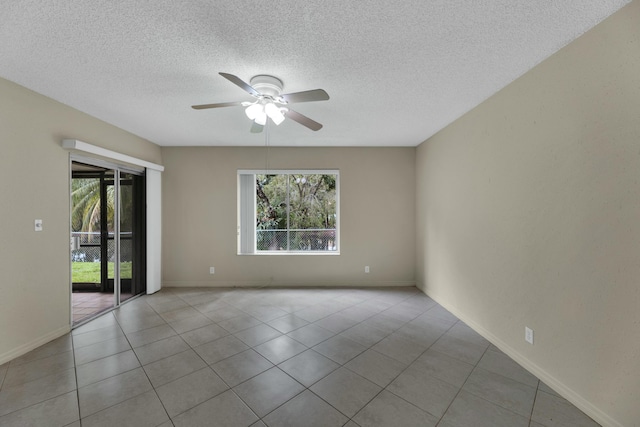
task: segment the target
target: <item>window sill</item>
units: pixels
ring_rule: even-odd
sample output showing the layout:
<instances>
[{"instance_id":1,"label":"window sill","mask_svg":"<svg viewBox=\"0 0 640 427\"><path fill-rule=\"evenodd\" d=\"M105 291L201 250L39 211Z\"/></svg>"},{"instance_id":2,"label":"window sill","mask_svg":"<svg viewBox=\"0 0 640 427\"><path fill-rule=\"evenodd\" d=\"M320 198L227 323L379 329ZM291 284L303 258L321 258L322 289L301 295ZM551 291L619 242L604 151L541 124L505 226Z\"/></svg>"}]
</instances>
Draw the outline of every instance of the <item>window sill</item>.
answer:
<instances>
[{"instance_id":1,"label":"window sill","mask_svg":"<svg viewBox=\"0 0 640 427\"><path fill-rule=\"evenodd\" d=\"M261 252L249 253L237 253L237 255L244 256L284 256L288 255L299 256L339 256L341 252L337 251L331 252L309 251L259 251Z\"/></svg>"}]
</instances>

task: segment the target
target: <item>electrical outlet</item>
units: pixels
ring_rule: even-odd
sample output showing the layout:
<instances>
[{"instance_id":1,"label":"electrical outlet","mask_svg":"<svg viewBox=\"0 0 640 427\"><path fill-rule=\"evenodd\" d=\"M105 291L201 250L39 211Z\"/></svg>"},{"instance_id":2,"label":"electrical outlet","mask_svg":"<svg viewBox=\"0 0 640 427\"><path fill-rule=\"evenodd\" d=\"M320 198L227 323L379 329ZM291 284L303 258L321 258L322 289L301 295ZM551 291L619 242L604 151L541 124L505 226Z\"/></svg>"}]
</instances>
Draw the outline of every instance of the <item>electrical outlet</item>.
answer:
<instances>
[{"instance_id":1,"label":"electrical outlet","mask_svg":"<svg viewBox=\"0 0 640 427\"><path fill-rule=\"evenodd\" d=\"M214 267L210 267L209 272L212 276L215 272L215 268Z\"/></svg>"},{"instance_id":2,"label":"electrical outlet","mask_svg":"<svg viewBox=\"0 0 640 427\"><path fill-rule=\"evenodd\" d=\"M525 341L532 345L534 344L534 331L528 327L525 327Z\"/></svg>"},{"instance_id":3,"label":"electrical outlet","mask_svg":"<svg viewBox=\"0 0 640 427\"><path fill-rule=\"evenodd\" d=\"M370 273L370 268L369 266L365 266L364 271L366 273Z\"/></svg>"}]
</instances>

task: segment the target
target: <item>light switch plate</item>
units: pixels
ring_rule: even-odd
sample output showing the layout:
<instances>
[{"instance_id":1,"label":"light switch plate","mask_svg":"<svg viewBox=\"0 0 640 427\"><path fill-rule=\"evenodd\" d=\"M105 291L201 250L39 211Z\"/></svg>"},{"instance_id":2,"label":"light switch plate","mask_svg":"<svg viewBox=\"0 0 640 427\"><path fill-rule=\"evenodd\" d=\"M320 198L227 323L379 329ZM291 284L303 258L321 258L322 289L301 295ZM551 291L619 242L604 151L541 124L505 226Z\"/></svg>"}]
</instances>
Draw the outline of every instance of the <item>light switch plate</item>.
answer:
<instances>
[{"instance_id":1,"label":"light switch plate","mask_svg":"<svg viewBox=\"0 0 640 427\"><path fill-rule=\"evenodd\" d=\"M533 345L534 341L534 331L528 327L525 327L525 341Z\"/></svg>"},{"instance_id":2,"label":"light switch plate","mask_svg":"<svg viewBox=\"0 0 640 427\"><path fill-rule=\"evenodd\" d=\"M43 231L43 221L40 219L36 219L34 222L34 228L36 232Z\"/></svg>"}]
</instances>

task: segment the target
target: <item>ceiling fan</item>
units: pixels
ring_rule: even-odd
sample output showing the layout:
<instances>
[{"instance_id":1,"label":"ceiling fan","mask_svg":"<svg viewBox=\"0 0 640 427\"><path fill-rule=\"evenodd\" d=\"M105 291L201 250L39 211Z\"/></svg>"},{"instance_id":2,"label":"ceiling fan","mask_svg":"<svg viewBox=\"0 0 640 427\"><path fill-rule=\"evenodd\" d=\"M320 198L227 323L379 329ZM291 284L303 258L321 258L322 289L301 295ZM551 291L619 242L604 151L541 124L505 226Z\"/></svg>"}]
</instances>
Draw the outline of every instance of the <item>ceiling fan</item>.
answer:
<instances>
[{"instance_id":1,"label":"ceiling fan","mask_svg":"<svg viewBox=\"0 0 640 427\"><path fill-rule=\"evenodd\" d=\"M319 101L328 100L330 96L322 89L318 89L286 94L282 94L283 82L274 76L266 75L257 75L252 77L249 84L232 74L220 72L221 76L238 86L256 99L252 102L231 102L197 105L191 107L198 110L242 105L240 106L246 107L245 113L253 122L251 131L255 133L261 132L269 117L277 126L287 117L314 131L318 131L322 128L321 124L289 108L289 104L301 102Z\"/></svg>"}]
</instances>

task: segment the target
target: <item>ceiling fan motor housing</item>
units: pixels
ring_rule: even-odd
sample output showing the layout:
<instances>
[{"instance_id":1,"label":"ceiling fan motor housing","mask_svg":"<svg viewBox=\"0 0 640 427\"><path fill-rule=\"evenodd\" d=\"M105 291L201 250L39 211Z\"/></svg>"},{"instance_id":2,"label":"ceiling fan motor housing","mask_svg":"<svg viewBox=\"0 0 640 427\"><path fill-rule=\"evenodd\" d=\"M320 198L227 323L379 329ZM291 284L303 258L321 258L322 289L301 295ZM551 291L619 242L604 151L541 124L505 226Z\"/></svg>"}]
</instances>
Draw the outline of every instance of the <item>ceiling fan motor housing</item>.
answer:
<instances>
[{"instance_id":1,"label":"ceiling fan motor housing","mask_svg":"<svg viewBox=\"0 0 640 427\"><path fill-rule=\"evenodd\" d=\"M257 91L264 95L268 95L274 97L278 97L282 92L284 87L283 82L279 79L273 76L267 75L257 75L252 77L250 81L250 85Z\"/></svg>"}]
</instances>

